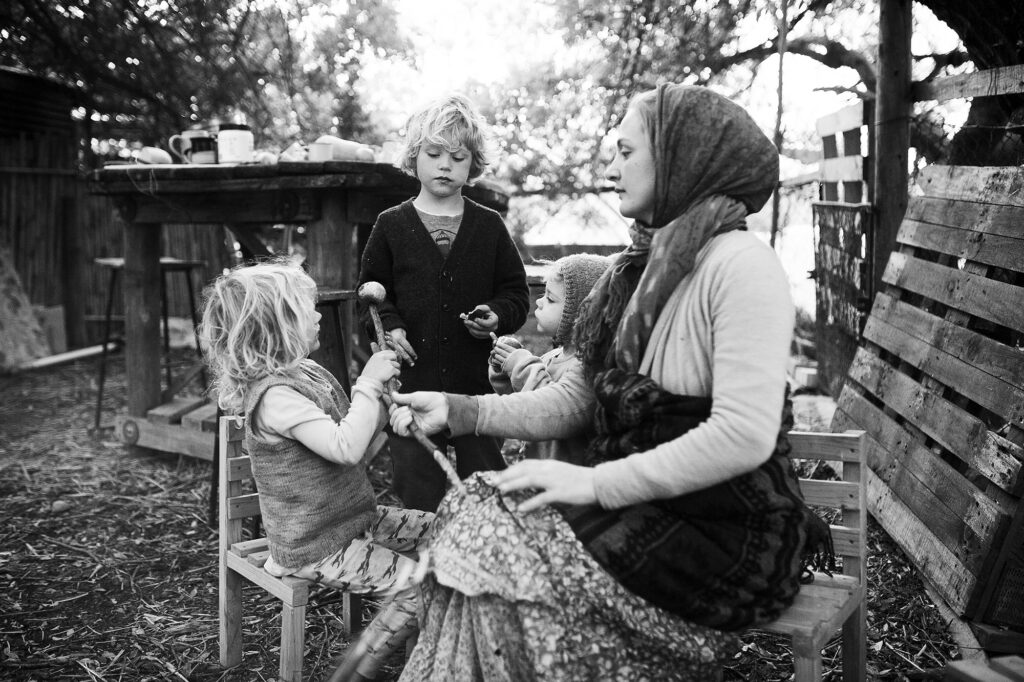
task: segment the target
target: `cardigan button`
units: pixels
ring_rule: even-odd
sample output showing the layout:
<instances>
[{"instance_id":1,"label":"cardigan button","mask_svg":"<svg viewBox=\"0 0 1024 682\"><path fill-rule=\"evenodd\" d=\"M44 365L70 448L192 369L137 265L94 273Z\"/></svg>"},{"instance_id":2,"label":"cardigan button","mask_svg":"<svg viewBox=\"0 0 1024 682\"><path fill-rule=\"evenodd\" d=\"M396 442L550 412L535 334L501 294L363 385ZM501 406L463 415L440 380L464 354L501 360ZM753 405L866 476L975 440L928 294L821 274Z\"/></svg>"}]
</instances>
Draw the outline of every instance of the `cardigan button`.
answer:
<instances>
[{"instance_id":1,"label":"cardigan button","mask_svg":"<svg viewBox=\"0 0 1024 682\"><path fill-rule=\"evenodd\" d=\"M450 305L446 303L444 304L442 304L442 310L445 311L449 311L450 309Z\"/></svg>"},{"instance_id":2,"label":"cardigan button","mask_svg":"<svg viewBox=\"0 0 1024 682\"><path fill-rule=\"evenodd\" d=\"M449 342L449 338L447 337L442 337L441 339L441 343L444 344L448 344Z\"/></svg>"}]
</instances>

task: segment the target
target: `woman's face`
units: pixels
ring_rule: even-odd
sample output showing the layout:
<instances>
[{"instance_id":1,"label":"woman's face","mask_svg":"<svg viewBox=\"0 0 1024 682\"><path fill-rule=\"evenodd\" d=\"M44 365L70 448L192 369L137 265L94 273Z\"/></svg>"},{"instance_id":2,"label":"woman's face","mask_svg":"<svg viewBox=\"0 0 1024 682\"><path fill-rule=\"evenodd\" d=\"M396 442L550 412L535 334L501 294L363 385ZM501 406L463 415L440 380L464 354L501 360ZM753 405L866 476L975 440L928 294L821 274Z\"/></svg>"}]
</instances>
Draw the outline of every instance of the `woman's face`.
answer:
<instances>
[{"instance_id":1,"label":"woman's face","mask_svg":"<svg viewBox=\"0 0 1024 682\"><path fill-rule=\"evenodd\" d=\"M619 128L619 135L615 157L605 172L606 179L612 182L620 200L620 211L623 216L648 224L652 223L655 201L655 164L650 144L639 114L632 107L625 116Z\"/></svg>"}]
</instances>

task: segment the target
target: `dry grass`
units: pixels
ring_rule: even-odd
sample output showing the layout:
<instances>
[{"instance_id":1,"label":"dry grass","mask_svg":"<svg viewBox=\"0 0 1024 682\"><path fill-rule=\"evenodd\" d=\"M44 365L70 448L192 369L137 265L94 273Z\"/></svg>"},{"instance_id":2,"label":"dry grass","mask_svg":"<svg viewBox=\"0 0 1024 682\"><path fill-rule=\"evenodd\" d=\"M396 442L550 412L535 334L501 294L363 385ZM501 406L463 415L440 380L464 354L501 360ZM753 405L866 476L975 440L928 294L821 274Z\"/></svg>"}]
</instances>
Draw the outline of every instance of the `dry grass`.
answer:
<instances>
[{"instance_id":1,"label":"dry grass","mask_svg":"<svg viewBox=\"0 0 1024 682\"><path fill-rule=\"evenodd\" d=\"M217 664L217 532L208 525L209 463L176 456L130 453L113 439L89 436L95 390L93 363L82 362L0 379L0 517L7 520L0 531L0 634L0 678L7 680L270 680L277 677L279 635L274 617L274 602L253 592L246 597L244 662L227 672ZM942 621L900 550L872 523L870 534L869 666L875 680L923 679L956 654ZM348 644L339 627L341 606L336 595L326 591L314 594L307 621L306 678L321 679ZM755 636L726 671L726 680L786 680L792 672L786 643L770 636ZM120 406L124 392L123 373L115 361L108 391L106 419ZM374 463L375 484L386 502L387 461ZM837 679L838 642L828 647L828 679ZM385 677L394 680L400 671L401 657L395 657Z\"/></svg>"}]
</instances>

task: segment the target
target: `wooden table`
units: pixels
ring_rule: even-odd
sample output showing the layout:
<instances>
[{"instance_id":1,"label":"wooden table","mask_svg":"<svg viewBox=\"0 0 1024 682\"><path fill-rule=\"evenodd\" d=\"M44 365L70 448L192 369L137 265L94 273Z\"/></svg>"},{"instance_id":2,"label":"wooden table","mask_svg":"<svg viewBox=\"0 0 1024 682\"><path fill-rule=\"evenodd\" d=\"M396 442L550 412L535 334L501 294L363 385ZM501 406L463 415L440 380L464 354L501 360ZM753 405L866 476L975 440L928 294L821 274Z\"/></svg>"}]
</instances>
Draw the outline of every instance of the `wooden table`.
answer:
<instances>
[{"instance_id":1,"label":"wooden table","mask_svg":"<svg viewBox=\"0 0 1024 682\"><path fill-rule=\"evenodd\" d=\"M335 290L350 290L356 285L361 246L378 213L416 194L418 182L389 164L349 162L284 162L273 165L110 165L91 174L91 192L111 196L124 222L124 277L125 343L128 417L142 419L161 404L160 341L160 232L163 223L190 223L229 228L243 247L253 253L267 253L252 228L261 224L305 224L308 271L320 287ZM489 186L466 187L465 195L503 213L507 210L507 196ZM163 448L208 459L212 458L212 432L197 440ZM352 345L345 343L325 364L347 372ZM352 306L346 306L342 327L344 338L351 338Z\"/></svg>"}]
</instances>

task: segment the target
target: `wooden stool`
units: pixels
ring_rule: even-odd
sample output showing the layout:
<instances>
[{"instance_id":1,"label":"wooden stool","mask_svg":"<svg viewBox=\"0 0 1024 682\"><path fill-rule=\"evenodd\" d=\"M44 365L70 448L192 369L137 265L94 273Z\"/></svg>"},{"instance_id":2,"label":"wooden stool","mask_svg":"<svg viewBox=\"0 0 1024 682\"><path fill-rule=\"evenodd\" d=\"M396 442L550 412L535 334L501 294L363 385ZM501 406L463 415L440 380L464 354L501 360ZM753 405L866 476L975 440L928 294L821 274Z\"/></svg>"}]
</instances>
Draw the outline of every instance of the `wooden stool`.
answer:
<instances>
[{"instance_id":1,"label":"wooden stool","mask_svg":"<svg viewBox=\"0 0 1024 682\"><path fill-rule=\"evenodd\" d=\"M170 339L168 319L169 309L167 297L168 277L171 273L179 272L184 274L188 292L191 319L196 340L197 354L201 357L198 338L198 319L195 296L192 280L192 271L206 267L205 261L181 259L163 256L160 260L160 268L162 277L161 296L161 314L164 328L163 332L164 352L168 355L170 348ZM98 388L95 415L94 430L99 431L102 411L102 399L105 381L108 345L111 340L111 325L114 297L118 276L125 266L124 258L116 257L95 258L95 264L110 269L104 325L103 348L99 362ZM165 367L168 388L171 386L171 368L169 362ZM203 378L205 385L205 372Z\"/></svg>"}]
</instances>

